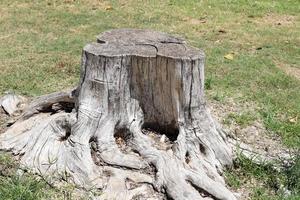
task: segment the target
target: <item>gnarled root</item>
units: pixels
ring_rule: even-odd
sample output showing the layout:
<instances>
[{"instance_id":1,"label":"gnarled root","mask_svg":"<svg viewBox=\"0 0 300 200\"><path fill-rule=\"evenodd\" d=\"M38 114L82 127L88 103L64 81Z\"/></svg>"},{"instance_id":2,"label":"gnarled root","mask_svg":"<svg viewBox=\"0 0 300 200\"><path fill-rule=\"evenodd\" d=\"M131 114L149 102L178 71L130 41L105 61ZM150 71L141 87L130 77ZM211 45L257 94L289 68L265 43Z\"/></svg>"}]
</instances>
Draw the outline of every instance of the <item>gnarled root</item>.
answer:
<instances>
[{"instance_id":1,"label":"gnarled root","mask_svg":"<svg viewBox=\"0 0 300 200\"><path fill-rule=\"evenodd\" d=\"M76 135L76 130L72 131L71 127L77 127L75 113L59 113L51 115L48 113L40 113L24 121L17 122L5 133L0 136L0 148L6 150L11 150L16 155L21 155L21 164L27 168L46 177L50 177L50 181L55 180L55 176L60 179L64 179L75 184L86 187L98 185L98 187L102 187L100 180L96 180L101 174L99 170L93 162L91 157L89 143L82 141L78 142L78 138ZM95 179L95 182L90 181Z\"/></svg>"},{"instance_id":2,"label":"gnarled root","mask_svg":"<svg viewBox=\"0 0 300 200\"><path fill-rule=\"evenodd\" d=\"M32 101L27 107L22 114L18 120L20 121L23 120L30 118L32 116L41 112L46 112L55 111L56 108L52 107L55 104L74 104L75 102L75 97L77 90L77 88L61 92L57 92L42 96ZM66 106L63 108L67 108ZM61 107L58 108L59 110Z\"/></svg>"},{"instance_id":3,"label":"gnarled root","mask_svg":"<svg viewBox=\"0 0 300 200\"><path fill-rule=\"evenodd\" d=\"M213 199L217 199L232 200L237 198L224 186L224 181L218 173L216 169L221 169L220 162L227 161L222 157L216 160L214 149L208 148L210 144L208 144L205 135L199 136L197 131L194 135L185 133L189 129L182 126L178 136L183 140L188 135L190 136L185 139L185 146L180 148L175 148L175 152L171 150L167 151L162 151L155 148L147 136L142 133L141 126L141 122L136 121L130 125L130 130L133 134L131 143L133 147L145 160L154 165L157 171L156 176L156 189L161 191L165 190L168 196L174 199L184 199L188 200L199 199L204 199L209 196ZM220 145L224 146L220 140ZM186 155L184 156L175 156L177 155ZM220 146L215 148L216 149L220 148Z\"/></svg>"},{"instance_id":4,"label":"gnarled root","mask_svg":"<svg viewBox=\"0 0 300 200\"><path fill-rule=\"evenodd\" d=\"M93 187L101 188L103 193L99 198L104 199L146 199L164 199L164 194L173 199L184 199L189 200L210 198L215 199L235 199L234 195L225 187L221 174L222 165L231 163L226 154L217 152L222 148L223 150L226 146L222 137L217 137L217 131L214 127L213 121L199 121L195 120L193 124L180 126L178 136L172 147L165 150L156 148L157 143L142 131L143 117L141 111L139 117L136 116L122 125L114 121L112 117L94 116L90 112L79 109L80 121L76 118L76 114L63 112L54 113L39 113L25 120L21 120L16 123L5 133L0 136L0 149L11 150L16 155L21 155L21 164L46 177L51 177L51 179L59 178L86 188ZM116 134L123 138L129 150L124 151L116 144ZM91 154L91 141L95 142L96 146ZM209 123L211 127L208 132L199 127L207 127ZM210 138L212 134L216 134L215 141ZM158 145L163 145L164 141L160 141ZM208 142L214 142L215 146Z\"/></svg>"}]
</instances>

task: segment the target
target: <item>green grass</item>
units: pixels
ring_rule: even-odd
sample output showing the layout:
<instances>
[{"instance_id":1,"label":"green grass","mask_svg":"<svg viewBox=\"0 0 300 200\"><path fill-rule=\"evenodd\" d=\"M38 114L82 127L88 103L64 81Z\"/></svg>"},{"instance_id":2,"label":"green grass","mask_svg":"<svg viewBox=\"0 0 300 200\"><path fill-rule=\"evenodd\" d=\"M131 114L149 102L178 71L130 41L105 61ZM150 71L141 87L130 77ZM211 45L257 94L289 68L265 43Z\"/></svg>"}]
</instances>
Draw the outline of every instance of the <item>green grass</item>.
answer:
<instances>
[{"instance_id":1,"label":"green grass","mask_svg":"<svg viewBox=\"0 0 300 200\"><path fill-rule=\"evenodd\" d=\"M12 176L14 177L8 179L8 178L5 177L0 179L1 184L0 185L1 186L0 193L0 198L3 199L10 200L21 199L32 200L45 198L49 198L49 193L44 191L45 186L45 182L35 180L35 179L30 176L24 176L20 177L16 176Z\"/></svg>"},{"instance_id":2,"label":"green grass","mask_svg":"<svg viewBox=\"0 0 300 200\"><path fill-rule=\"evenodd\" d=\"M0 200L38 200L43 199L51 200L49 199L58 200L72 200L70 199L83 200L90 199L89 197L95 193L95 191L91 189L90 191L78 190L77 191L74 185L68 183L64 184L61 183L59 188L55 187L51 184L48 184L45 180L38 176L23 169L21 170L18 162L13 159L11 155L6 153L0 152Z\"/></svg>"},{"instance_id":3,"label":"green grass","mask_svg":"<svg viewBox=\"0 0 300 200\"><path fill-rule=\"evenodd\" d=\"M233 121L235 121L239 126L243 128L244 127L251 125L256 119L256 115L250 112L245 112L243 113L236 114L234 113L229 113L225 119L224 122L225 124L229 124Z\"/></svg>"},{"instance_id":4,"label":"green grass","mask_svg":"<svg viewBox=\"0 0 300 200\"><path fill-rule=\"evenodd\" d=\"M27 200L46 199L50 199L51 195L54 193L53 189L48 186L45 182L32 175L28 173L24 173L23 175L17 175L18 166L16 162L10 156L6 154L0 153L0 167L1 171L0 176L0 199L11 200Z\"/></svg>"},{"instance_id":5,"label":"green grass","mask_svg":"<svg viewBox=\"0 0 300 200\"><path fill-rule=\"evenodd\" d=\"M262 165L258 165L254 163L250 160L242 156L238 156L237 160L235 161L233 169L229 170L225 172L226 181L233 189L237 189L246 184L251 185L251 199L256 200L295 200L300 198L300 156L296 157L292 165L280 171L273 169L271 163L266 163ZM290 196L285 196L284 190L290 190Z\"/></svg>"},{"instance_id":6,"label":"green grass","mask_svg":"<svg viewBox=\"0 0 300 200\"><path fill-rule=\"evenodd\" d=\"M287 0L283 1L263 0L259 1L243 0L168 0L134 1L68 0L61 1L55 0L34 1L24 0L15 1L7 0L0 0L0 95L9 89L28 96L36 96L74 86L79 79L81 51L84 45L89 42L95 41L95 36L108 29L125 27L140 28L150 28L186 37L189 43L206 51L206 94L209 99L225 105L229 99L239 104L249 103L256 106L252 109L254 113L243 112L228 117L241 126L247 126L257 119L263 122L269 132L279 135L286 146L290 148L300 149L300 80L286 74L279 66L300 70L300 38L299 17L300 9L298 0ZM234 60L223 59L225 54L234 53Z\"/></svg>"}]
</instances>

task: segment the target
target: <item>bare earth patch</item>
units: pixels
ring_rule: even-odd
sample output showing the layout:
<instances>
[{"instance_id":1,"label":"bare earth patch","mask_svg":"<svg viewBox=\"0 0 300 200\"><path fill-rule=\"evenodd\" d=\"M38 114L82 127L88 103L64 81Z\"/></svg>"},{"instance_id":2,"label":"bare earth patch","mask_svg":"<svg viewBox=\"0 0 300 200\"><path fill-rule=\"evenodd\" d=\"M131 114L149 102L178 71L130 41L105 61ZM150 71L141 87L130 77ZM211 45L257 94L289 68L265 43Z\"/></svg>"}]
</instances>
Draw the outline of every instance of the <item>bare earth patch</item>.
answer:
<instances>
[{"instance_id":1,"label":"bare earth patch","mask_svg":"<svg viewBox=\"0 0 300 200\"><path fill-rule=\"evenodd\" d=\"M267 15L263 16L263 17L256 20L255 22L260 25L278 26L290 26L294 25L296 21L296 17L291 15L281 15L273 13L268 13Z\"/></svg>"},{"instance_id":2,"label":"bare earth patch","mask_svg":"<svg viewBox=\"0 0 300 200\"><path fill-rule=\"evenodd\" d=\"M276 158L281 155L283 156L288 153L289 153L286 147L284 147L280 139L280 137L268 132L265 128L263 124L260 120L254 120L253 123L246 126L241 126L235 122L228 124L222 124L227 129L243 142L251 146L256 152L269 157ZM237 104L232 101L230 102L222 103L210 102L210 107L213 113L218 119L220 122L224 122L224 121L230 113L241 113L245 111L250 111L255 112L255 108L256 106L249 103L245 103L242 105Z\"/></svg>"},{"instance_id":3,"label":"bare earth patch","mask_svg":"<svg viewBox=\"0 0 300 200\"><path fill-rule=\"evenodd\" d=\"M283 158L287 157L290 153L288 149L284 147L279 137L274 134L268 133L263 124L260 120L254 120L252 123L246 126L241 126L235 122L227 124L223 124L223 127L232 133L235 137L239 138L242 142L248 145L256 152L269 158ZM242 104L237 104L233 100L225 103L223 102L221 103L214 101L209 102L209 106L213 115L217 118L219 122L223 122L227 119L230 114L234 113L238 114L247 111L255 112L256 105L251 104L246 102ZM246 200L250 199L251 191L254 186L258 186L262 184L259 180L252 179L248 180L244 180L242 186L235 191L241 195L240 200Z\"/></svg>"},{"instance_id":4,"label":"bare earth patch","mask_svg":"<svg viewBox=\"0 0 300 200\"><path fill-rule=\"evenodd\" d=\"M300 80L300 68L293 67L286 64L281 63L277 63L278 68L279 68L283 71L290 76L294 77Z\"/></svg>"},{"instance_id":5,"label":"bare earth patch","mask_svg":"<svg viewBox=\"0 0 300 200\"><path fill-rule=\"evenodd\" d=\"M199 18L200 19L188 17L184 17L182 20L187 23L191 25L198 25L206 23L206 21L205 17Z\"/></svg>"}]
</instances>

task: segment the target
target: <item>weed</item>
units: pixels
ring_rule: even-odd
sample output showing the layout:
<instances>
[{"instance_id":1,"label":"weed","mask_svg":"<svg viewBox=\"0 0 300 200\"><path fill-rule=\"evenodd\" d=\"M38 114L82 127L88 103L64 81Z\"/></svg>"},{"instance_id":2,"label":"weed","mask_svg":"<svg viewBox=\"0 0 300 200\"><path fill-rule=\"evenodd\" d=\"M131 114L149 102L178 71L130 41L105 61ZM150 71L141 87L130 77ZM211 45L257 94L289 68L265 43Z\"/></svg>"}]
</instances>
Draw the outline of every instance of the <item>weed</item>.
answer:
<instances>
[{"instance_id":1,"label":"weed","mask_svg":"<svg viewBox=\"0 0 300 200\"><path fill-rule=\"evenodd\" d=\"M233 120L235 122L239 125L239 126L244 127L251 125L257 118L256 118L255 114L254 114L250 112L246 112L242 113L229 113L225 119L224 118L224 123L227 124L231 124Z\"/></svg>"},{"instance_id":2,"label":"weed","mask_svg":"<svg viewBox=\"0 0 300 200\"><path fill-rule=\"evenodd\" d=\"M212 88L212 77L207 77L205 80L205 89L207 90L211 90Z\"/></svg>"}]
</instances>

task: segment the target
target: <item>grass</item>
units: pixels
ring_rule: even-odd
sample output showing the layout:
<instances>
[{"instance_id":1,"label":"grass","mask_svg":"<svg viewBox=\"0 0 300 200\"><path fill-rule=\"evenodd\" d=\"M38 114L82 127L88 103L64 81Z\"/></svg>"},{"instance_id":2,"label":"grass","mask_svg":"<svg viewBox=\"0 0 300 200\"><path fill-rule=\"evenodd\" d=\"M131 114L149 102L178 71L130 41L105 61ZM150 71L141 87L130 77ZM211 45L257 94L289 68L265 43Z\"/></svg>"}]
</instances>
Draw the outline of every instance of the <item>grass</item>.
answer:
<instances>
[{"instance_id":1,"label":"grass","mask_svg":"<svg viewBox=\"0 0 300 200\"><path fill-rule=\"evenodd\" d=\"M17 161L13 159L11 155L6 153L0 152L0 200L37 200L41 199L54 200L72 200L70 199L82 200L91 199L90 197L94 195L95 191L91 189L90 191L85 191L81 190L79 194L74 185L68 184L61 184L60 188L54 187L46 182L46 181L39 176L29 172L24 171L24 169L21 170L19 165Z\"/></svg>"},{"instance_id":2,"label":"grass","mask_svg":"<svg viewBox=\"0 0 300 200\"><path fill-rule=\"evenodd\" d=\"M279 66L300 70L300 40L299 17L300 9L298 0L275 1L271 0L252 1L248 0L171 0L167 1L159 0L144 1L122 0L117 1L89 0L51 0L37 1L21 0L17 1L5 0L0 0L0 95L9 90L28 96L36 96L74 86L79 79L81 50L86 43L94 41L96 35L108 29L125 27L142 28L150 28L186 37L189 43L206 51L206 93L209 100L226 105L227 100L232 100L238 104L249 103L257 106L252 110L256 113L241 112L228 117L239 125L247 126L257 119L263 122L268 131L281 137L284 144L289 148L300 149L300 79L287 75ZM229 53L233 53L233 60L228 60L223 57ZM257 195L265 189L258 189Z\"/></svg>"},{"instance_id":3,"label":"grass","mask_svg":"<svg viewBox=\"0 0 300 200\"><path fill-rule=\"evenodd\" d=\"M0 153L0 167L1 171L0 176L0 199L11 200L28 200L45 199L49 199L52 193L54 193L48 185L44 182L38 179L34 176L30 174L26 173L22 175L17 175L18 166L16 162L10 156L6 154Z\"/></svg>"},{"instance_id":4,"label":"grass","mask_svg":"<svg viewBox=\"0 0 300 200\"><path fill-rule=\"evenodd\" d=\"M255 114L252 113L248 111L249 112L239 113L240 114L233 113L229 113L227 117L224 121L225 124L229 124L233 121L235 121L239 126L243 128L244 127L251 125L256 119L256 118Z\"/></svg>"},{"instance_id":5,"label":"grass","mask_svg":"<svg viewBox=\"0 0 300 200\"><path fill-rule=\"evenodd\" d=\"M299 199L300 195L300 156L296 157L292 165L280 171L273 169L270 163L266 163L263 165L258 165L254 163L250 160L242 156L238 156L237 160L235 161L233 169L225 172L226 181L233 189L237 189L244 185L250 185L251 191L252 189L251 199L256 200L294 200ZM286 195L288 189L290 195Z\"/></svg>"}]
</instances>

